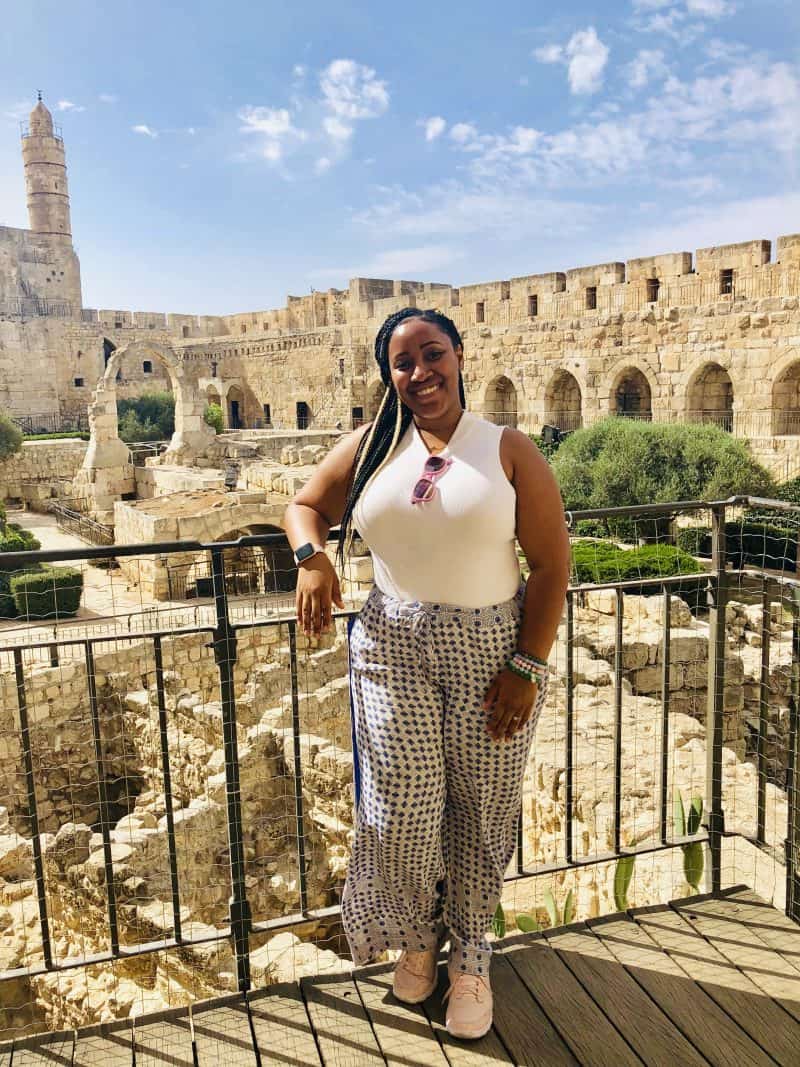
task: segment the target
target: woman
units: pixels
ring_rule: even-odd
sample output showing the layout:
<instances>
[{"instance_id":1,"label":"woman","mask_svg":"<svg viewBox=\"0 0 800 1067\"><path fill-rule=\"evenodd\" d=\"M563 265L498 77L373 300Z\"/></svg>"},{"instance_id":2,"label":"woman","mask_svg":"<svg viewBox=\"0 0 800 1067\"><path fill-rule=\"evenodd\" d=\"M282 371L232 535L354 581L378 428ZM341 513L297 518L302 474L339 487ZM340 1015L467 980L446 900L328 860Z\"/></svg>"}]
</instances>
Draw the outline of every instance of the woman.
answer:
<instances>
[{"instance_id":1,"label":"woman","mask_svg":"<svg viewBox=\"0 0 800 1067\"><path fill-rule=\"evenodd\" d=\"M547 686L547 659L561 616L569 569L569 543L559 491L548 465L528 436L466 413L462 375L463 347L454 323L438 312L406 308L390 316L378 332L374 350L386 392L374 422L353 432L334 447L287 509L285 527L298 562L297 615L306 633L322 633L331 626L332 605L343 607L337 573L323 550L331 526L340 523L339 563L354 527L372 550L376 584L351 630L351 681L360 786L354 842L342 904L343 925L356 963L368 963L388 948L403 949L394 973L394 995L409 1004L425 1000L435 988L438 947L450 939L447 1029L458 1037L481 1037L492 1024L487 932L501 895L504 873L512 856L526 760ZM528 558L532 575L521 589L515 538Z\"/></svg>"}]
</instances>

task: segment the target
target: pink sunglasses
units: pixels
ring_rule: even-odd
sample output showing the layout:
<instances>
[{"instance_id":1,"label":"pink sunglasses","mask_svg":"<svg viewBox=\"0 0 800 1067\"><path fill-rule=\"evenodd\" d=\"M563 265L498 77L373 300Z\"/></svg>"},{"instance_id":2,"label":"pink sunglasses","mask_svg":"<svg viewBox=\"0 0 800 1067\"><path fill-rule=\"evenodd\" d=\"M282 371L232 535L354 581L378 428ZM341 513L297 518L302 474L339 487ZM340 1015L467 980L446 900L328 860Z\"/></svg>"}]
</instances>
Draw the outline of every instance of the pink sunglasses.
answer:
<instances>
[{"instance_id":1,"label":"pink sunglasses","mask_svg":"<svg viewBox=\"0 0 800 1067\"><path fill-rule=\"evenodd\" d=\"M435 481L447 472L453 461L451 457L429 456L425 463L422 476L414 485L411 496L411 504L417 504L426 503L433 499L436 491Z\"/></svg>"}]
</instances>

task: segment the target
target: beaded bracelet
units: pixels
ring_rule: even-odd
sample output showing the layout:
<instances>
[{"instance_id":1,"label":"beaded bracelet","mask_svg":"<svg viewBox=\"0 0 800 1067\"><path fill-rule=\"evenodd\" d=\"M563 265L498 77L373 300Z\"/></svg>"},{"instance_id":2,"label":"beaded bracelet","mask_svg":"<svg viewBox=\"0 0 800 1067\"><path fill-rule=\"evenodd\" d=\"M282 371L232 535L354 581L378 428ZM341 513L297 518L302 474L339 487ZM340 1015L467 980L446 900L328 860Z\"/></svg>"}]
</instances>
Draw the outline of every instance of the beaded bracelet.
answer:
<instances>
[{"instance_id":1,"label":"beaded bracelet","mask_svg":"<svg viewBox=\"0 0 800 1067\"><path fill-rule=\"evenodd\" d=\"M546 670L548 666L548 662L530 653L518 650L513 655L520 660L529 662L532 666L542 670Z\"/></svg>"},{"instance_id":2,"label":"beaded bracelet","mask_svg":"<svg viewBox=\"0 0 800 1067\"><path fill-rule=\"evenodd\" d=\"M544 668L533 666L522 654L515 652L509 659L507 663L507 668L519 676L524 678L528 681L541 686L544 675Z\"/></svg>"}]
</instances>

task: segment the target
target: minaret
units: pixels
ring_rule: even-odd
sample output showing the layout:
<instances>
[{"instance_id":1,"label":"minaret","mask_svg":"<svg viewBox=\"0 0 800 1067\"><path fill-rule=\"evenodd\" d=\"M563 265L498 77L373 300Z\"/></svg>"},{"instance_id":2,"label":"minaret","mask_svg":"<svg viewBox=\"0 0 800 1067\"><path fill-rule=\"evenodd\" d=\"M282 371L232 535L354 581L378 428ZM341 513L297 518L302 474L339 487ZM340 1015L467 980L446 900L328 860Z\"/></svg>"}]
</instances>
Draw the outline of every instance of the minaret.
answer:
<instances>
[{"instance_id":1,"label":"minaret","mask_svg":"<svg viewBox=\"0 0 800 1067\"><path fill-rule=\"evenodd\" d=\"M63 139L54 128L52 115L43 103L39 92L37 102L30 115L29 128L22 134L22 148L30 225L34 233L62 239L64 243L71 244L71 225L66 166Z\"/></svg>"}]
</instances>

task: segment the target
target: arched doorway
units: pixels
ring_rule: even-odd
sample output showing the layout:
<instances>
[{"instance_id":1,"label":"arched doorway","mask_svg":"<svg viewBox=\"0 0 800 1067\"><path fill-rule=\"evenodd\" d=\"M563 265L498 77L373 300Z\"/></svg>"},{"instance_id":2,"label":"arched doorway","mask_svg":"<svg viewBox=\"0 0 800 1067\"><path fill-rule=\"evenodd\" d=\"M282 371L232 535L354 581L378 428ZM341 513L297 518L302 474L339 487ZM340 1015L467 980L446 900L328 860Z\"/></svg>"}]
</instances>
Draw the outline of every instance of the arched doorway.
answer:
<instances>
[{"instance_id":1,"label":"arched doorway","mask_svg":"<svg viewBox=\"0 0 800 1067\"><path fill-rule=\"evenodd\" d=\"M241 388L235 385L231 385L226 394L227 418L227 428L231 430L236 430L244 428L244 394Z\"/></svg>"},{"instance_id":2,"label":"arched doorway","mask_svg":"<svg viewBox=\"0 0 800 1067\"><path fill-rule=\"evenodd\" d=\"M285 545L239 546L223 550L225 589L227 596L269 596L293 594L296 586L297 570L291 550ZM207 598L214 595L213 571L209 552L201 552L193 558L178 560L167 568L167 581L170 600L187 600ZM284 534L280 526L263 523L254 524L230 530L215 538L215 542L233 542L244 536L267 534Z\"/></svg>"},{"instance_id":3,"label":"arched doorway","mask_svg":"<svg viewBox=\"0 0 800 1067\"><path fill-rule=\"evenodd\" d=\"M517 424L517 394L515 386L507 376L499 376L490 382L486 389L483 409L483 413L486 418L498 425L516 428Z\"/></svg>"},{"instance_id":4,"label":"arched doorway","mask_svg":"<svg viewBox=\"0 0 800 1067\"><path fill-rule=\"evenodd\" d=\"M545 391L545 400L544 423L558 428L563 431L574 431L582 426L582 396L580 386L576 378L568 371L560 369L555 372Z\"/></svg>"},{"instance_id":5,"label":"arched doorway","mask_svg":"<svg viewBox=\"0 0 800 1067\"><path fill-rule=\"evenodd\" d=\"M627 367L618 376L610 394L611 411L614 415L648 421L652 420L651 388L644 374L637 367Z\"/></svg>"},{"instance_id":6,"label":"arched doorway","mask_svg":"<svg viewBox=\"0 0 800 1067\"><path fill-rule=\"evenodd\" d=\"M800 435L800 357L787 367L774 382L772 390L772 433L778 435Z\"/></svg>"},{"instance_id":7,"label":"arched doorway","mask_svg":"<svg viewBox=\"0 0 800 1067\"><path fill-rule=\"evenodd\" d=\"M708 363L699 369L691 379L687 391L687 421L716 425L731 433L733 428L733 384L727 371L717 363Z\"/></svg>"}]
</instances>

